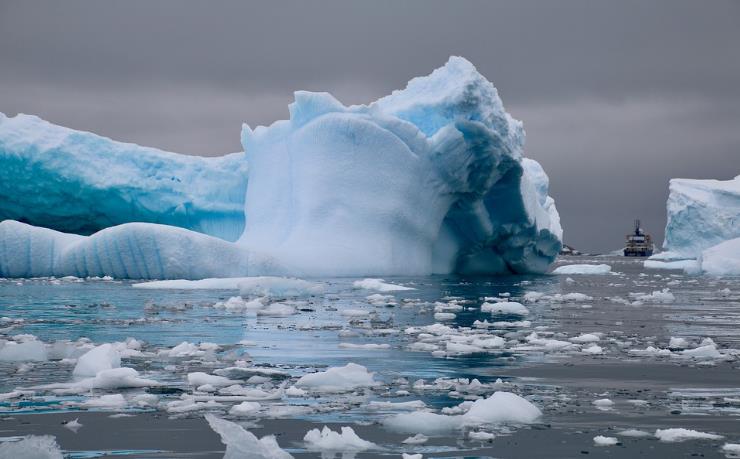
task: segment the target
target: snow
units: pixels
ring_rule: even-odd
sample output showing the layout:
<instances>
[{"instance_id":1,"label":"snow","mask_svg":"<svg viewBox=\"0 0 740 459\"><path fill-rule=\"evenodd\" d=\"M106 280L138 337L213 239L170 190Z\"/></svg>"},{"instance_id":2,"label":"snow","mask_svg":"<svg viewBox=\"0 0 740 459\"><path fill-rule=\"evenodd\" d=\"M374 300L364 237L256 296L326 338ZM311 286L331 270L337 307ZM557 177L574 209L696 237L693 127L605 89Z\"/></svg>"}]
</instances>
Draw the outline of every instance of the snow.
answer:
<instances>
[{"instance_id":1,"label":"snow","mask_svg":"<svg viewBox=\"0 0 740 459\"><path fill-rule=\"evenodd\" d=\"M615 437L608 437L600 435L593 438L595 447L596 446L602 447L607 446L613 446L617 444L619 440Z\"/></svg>"},{"instance_id":2,"label":"snow","mask_svg":"<svg viewBox=\"0 0 740 459\"><path fill-rule=\"evenodd\" d=\"M682 428L669 428L667 429L657 429L655 433L655 437L664 442L681 442L689 440L718 440L723 438L721 435L706 433L694 430Z\"/></svg>"},{"instance_id":3,"label":"snow","mask_svg":"<svg viewBox=\"0 0 740 459\"><path fill-rule=\"evenodd\" d=\"M0 160L9 175L0 186L0 209L12 209L6 216L92 236L78 236L8 220L0 224L0 277L61 276L109 276L134 279L194 279L270 275L327 276L338 275L425 275L435 273L544 273L560 251L562 231L554 201L548 195L549 179L537 162L523 157L524 128L506 112L495 88L464 58L454 57L430 75L411 80L405 88L368 105L345 106L329 94L298 91L289 109L290 119L252 130L244 124L241 137L249 167L248 184L244 158L239 154L216 159L179 156L57 127L30 116L0 117ZM19 194L16 169L35 174L24 181L31 189ZM84 209L80 218L56 218L50 211L76 217ZM38 179L50 190L38 191Z\"/></svg>"},{"instance_id":4,"label":"snow","mask_svg":"<svg viewBox=\"0 0 740 459\"><path fill-rule=\"evenodd\" d=\"M48 435L39 436L33 435L29 435L18 441L8 441L0 442L0 458L15 459L63 459L64 455L56 441L55 437Z\"/></svg>"},{"instance_id":5,"label":"snow","mask_svg":"<svg viewBox=\"0 0 740 459\"><path fill-rule=\"evenodd\" d=\"M306 444L307 449L315 451L334 452L354 452L365 451L369 449L378 448L374 443L361 439L354 431L351 427L341 426L341 433L332 430L325 426L321 430L317 429L313 429L307 432L303 439Z\"/></svg>"},{"instance_id":6,"label":"snow","mask_svg":"<svg viewBox=\"0 0 740 459\"><path fill-rule=\"evenodd\" d=\"M385 292L398 291L415 290L414 288L393 284L386 282L382 279L367 278L362 280L353 282L353 287L359 289L377 290L378 291Z\"/></svg>"},{"instance_id":7,"label":"snow","mask_svg":"<svg viewBox=\"0 0 740 459\"><path fill-rule=\"evenodd\" d=\"M481 312L489 312L493 315L513 315L524 316L529 314L529 310L525 306L520 303L511 301L504 302L491 303L485 302L481 305Z\"/></svg>"},{"instance_id":8,"label":"snow","mask_svg":"<svg viewBox=\"0 0 740 459\"><path fill-rule=\"evenodd\" d=\"M90 350L78 358L77 362L73 371L74 376L95 376L101 371L121 367L121 357L117 350L109 343L105 343Z\"/></svg>"},{"instance_id":9,"label":"snow","mask_svg":"<svg viewBox=\"0 0 740 459\"><path fill-rule=\"evenodd\" d=\"M607 274L611 272L611 266L606 264L599 264L595 265L591 264L573 264L571 265L566 265L556 268L553 272L553 274L568 275L584 274L591 275Z\"/></svg>"},{"instance_id":10,"label":"snow","mask_svg":"<svg viewBox=\"0 0 740 459\"><path fill-rule=\"evenodd\" d=\"M287 452L281 449L273 435L265 436L260 439L237 424L220 418L212 414L208 413L204 416L210 426L221 438L222 443L226 444L226 451L224 455L224 459L242 459L248 457L254 459L288 459L294 457Z\"/></svg>"},{"instance_id":11,"label":"snow","mask_svg":"<svg viewBox=\"0 0 740 459\"><path fill-rule=\"evenodd\" d=\"M667 203L667 223L665 233L664 249L671 252L671 257L697 258L706 250L723 242L740 237L740 175L733 179L725 181L709 180L671 179L669 187L669 197Z\"/></svg>"},{"instance_id":12,"label":"snow","mask_svg":"<svg viewBox=\"0 0 740 459\"><path fill-rule=\"evenodd\" d=\"M374 373L368 371L366 367L353 363L349 363L342 367L332 367L324 371L307 374L298 379L295 385L300 388L309 389L322 392L337 392L348 391L363 387L371 387L379 384L373 377Z\"/></svg>"},{"instance_id":13,"label":"snow","mask_svg":"<svg viewBox=\"0 0 740 459\"><path fill-rule=\"evenodd\" d=\"M34 116L21 114L8 118L0 112L0 220L8 219L21 220L34 225L77 234L88 234L116 225L133 222L157 223L185 228L234 242L244 229L244 200L247 183L247 164L243 153L210 158L172 153L127 143L118 142L90 133L58 126Z\"/></svg>"}]
</instances>

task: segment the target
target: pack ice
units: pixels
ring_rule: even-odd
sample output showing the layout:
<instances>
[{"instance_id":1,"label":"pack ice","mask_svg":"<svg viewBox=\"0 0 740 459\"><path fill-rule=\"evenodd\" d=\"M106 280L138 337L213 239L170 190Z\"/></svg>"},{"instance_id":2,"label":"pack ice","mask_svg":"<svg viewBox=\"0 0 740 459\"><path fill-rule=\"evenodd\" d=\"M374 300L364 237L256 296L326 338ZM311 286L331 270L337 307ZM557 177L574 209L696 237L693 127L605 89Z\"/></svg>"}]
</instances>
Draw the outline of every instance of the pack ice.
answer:
<instances>
[{"instance_id":1,"label":"pack ice","mask_svg":"<svg viewBox=\"0 0 740 459\"><path fill-rule=\"evenodd\" d=\"M654 260L675 260L696 259L696 263L668 262L665 267L682 267L688 271L698 270L715 275L725 275L740 274L740 175L733 179L725 181L713 180L671 179L669 189L669 197L667 203L667 222L663 247L665 251L652 257L645 265L649 267L655 264Z\"/></svg>"},{"instance_id":2,"label":"pack ice","mask_svg":"<svg viewBox=\"0 0 740 459\"><path fill-rule=\"evenodd\" d=\"M183 157L58 128L35 118L24 121L30 127L0 130L1 161L15 164L27 193L49 195L59 193L52 179L34 187L34 166L42 177L71 177L90 214L97 213L98 200L114 199L141 176L171 175L174 179L145 183L128 207L154 209L160 224L127 223L84 237L7 221L0 224L0 276L107 275L125 278L196 278L282 274L305 276L338 275L421 275L433 273L513 273L544 272L560 251L562 236L558 213L548 193L548 177L538 163L522 156L524 133L522 124L507 114L494 86L464 58L455 57L429 75L411 80L405 88L367 105L345 106L328 93L296 92L289 119L253 129L243 125L242 142L250 171L241 219L247 222L238 240L229 243L237 226L230 210L239 200L236 190L246 182L246 163L224 171L238 155L215 160ZM178 207L167 207L179 191L200 204L187 207L191 224L177 224ZM105 158L94 182L76 179L86 167L79 164L97 161L96 151ZM31 198L11 215L33 222L23 212L31 205ZM114 216L118 212L106 202L100 205ZM128 214L110 223L139 219ZM88 196L99 188L106 190L91 200ZM188 170L188 174L170 174L174 170ZM13 122L5 117L0 126Z\"/></svg>"}]
</instances>

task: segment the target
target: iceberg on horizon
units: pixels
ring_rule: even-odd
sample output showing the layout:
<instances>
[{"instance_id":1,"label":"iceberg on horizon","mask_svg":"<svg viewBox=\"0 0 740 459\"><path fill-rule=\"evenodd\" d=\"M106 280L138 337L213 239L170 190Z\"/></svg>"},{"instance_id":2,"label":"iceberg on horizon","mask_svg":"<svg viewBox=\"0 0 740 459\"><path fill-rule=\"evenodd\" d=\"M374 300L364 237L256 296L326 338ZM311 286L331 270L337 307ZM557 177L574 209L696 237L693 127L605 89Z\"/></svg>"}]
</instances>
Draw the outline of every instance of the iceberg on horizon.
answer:
<instances>
[{"instance_id":1,"label":"iceberg on horizon","mask_svg":"<svg viewBox=\"0 0 740 459\"><path fill-rule=\"evenodd\" d=\"M524 134L522 124L507 114L495 88L464 58L451 57L447 64L427 76L411 79L407 87L368 105L345 106L328 93L296 92L289 119L252 129L244 124L241 135L246 157L233 183L223 183L229 176L219 166L214 174L204 162L198 163L195 183L173 181L173 188L214 197L217 221L238 202L237 191L241 183L247 184L241 219L246 222L239 240L207 231L210 217L207 199L190 217L201 223L190 228L222 239L179 228L148 223L131 223L105 229L87 238L5 221L0 228L0 276L77 275L110 275L115 277L154 279L256 276L276 274L302 276L424 275L434 273L496 274L545 272L560 250L563 235L554 201L548 195L548 177L536 161L522 157ZM116 155L105 164L114 169L119 159L129 166L122 174L168 171L188 159L172 153L154 166L132 159L139 147L128 145L129 155ZM170 191L164 185L134 197L134 205L146 199L165 221L173 211L166 208ZM113 195L126 179L118 177L109 184L103 175L102 188L109 186ZM64 170L65 166L37 159L44 171ZM34 153L34 131L21 141ZM228 196L210 193L221 187ZM0 129L0 147L6 143Z\"/></svg>"}]
</instances>

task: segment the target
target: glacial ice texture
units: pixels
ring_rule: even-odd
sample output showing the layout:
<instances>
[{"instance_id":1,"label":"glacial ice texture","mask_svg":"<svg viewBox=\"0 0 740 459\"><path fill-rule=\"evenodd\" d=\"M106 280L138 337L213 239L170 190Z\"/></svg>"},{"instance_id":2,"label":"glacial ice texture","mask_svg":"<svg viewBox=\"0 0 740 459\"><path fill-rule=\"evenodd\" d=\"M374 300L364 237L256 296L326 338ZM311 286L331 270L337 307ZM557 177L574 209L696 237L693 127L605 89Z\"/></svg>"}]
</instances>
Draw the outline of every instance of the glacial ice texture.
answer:
<instances>
[{"instance_id":1,"label":"glacial ice texture","mask_svg":"<svg viewBox=\"0 0 740 459\"><path fill-rule=\"evenodd\" d=\"M20 114L9 118L0 112L0 220L11 219L70 233L90 234L108 227L131 222L149 222L181 227L233 241L241 235L244 227L243 209L247 178L247 166L242 153L210 158L182 155L115 141L87 132L78 131L55 125L34 116Z\"/></svg>"},{"instance_id":2,"label":"glacial ice texture","mask_svg":"<svg viewBox=\"0 0 740 459\"><path fill-rule=\"evenodd\" d=\"M667 203L667 223L663 248L676 258L696 258L706 249L728 240L740 237L740 175L733 179L725 181L713 180L674 179L670 180L669 197Z\"/></svg>"},{"instance_id":3,"label":"glacial ice texture","mask_svg":"<svg viewBox=\"0 0 740 459\"><path fill-rule=\"evenodd\" d=\"M538 163L521 157L524 135L522 124L507 114L494 87L465 58L451 57L447 64L428 76L412 79L405 88L368 105L345 106L327 93L296 92L289 119L253 130L244 125L241 138L251 170L246 200L247 225L239 243L265 252L297 275L384 275L446 273L501 273L544 272L556 256L561 246L562 233L554 204L547 194L548 178Z\"/></svg>"},{"instance_id":4,"label":"glacial ice texture","mask_svg":"<svg viewBox=\"0 0 740 459\"><path fill-rule=\"evenodd\" d=\"M85 227L64 229L81 233L133 220L162 223L128 223L103 229L86 238L6 220L0 228L0 275L11 277L63 275L158 279L283 275L306 276L343 275L424 275L434 273L544 273L561 248L562 232L554 201L548 195L548 178L538 162L522 157L524 134L522 124L507 114L495 88L465 59L453 56L446 65L369 105L345 106L327 93L296 92L289 119L253 130L244 125L241 139L249 166L248 184L245 160L238 154L216 159L191 158L113 141L51 125L34 117L0 118L0 150L3 162L16 168L0 191L16 202L14 217L52 227L72 215ZM246 183L246 198L239 194Z\"/></svg>"}]
</instances>

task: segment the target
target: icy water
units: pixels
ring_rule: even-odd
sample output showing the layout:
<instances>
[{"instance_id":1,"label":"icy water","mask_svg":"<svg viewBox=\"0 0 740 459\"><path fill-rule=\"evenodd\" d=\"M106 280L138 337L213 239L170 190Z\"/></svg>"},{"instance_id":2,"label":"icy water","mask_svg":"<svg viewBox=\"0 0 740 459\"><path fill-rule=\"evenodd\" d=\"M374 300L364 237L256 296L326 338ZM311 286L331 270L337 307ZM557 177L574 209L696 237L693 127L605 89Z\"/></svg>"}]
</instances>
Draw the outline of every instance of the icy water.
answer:
<instances>
[{"instance_id":1,"label":"icy water","mask_svg":"<svg viewBox=\"0 0 740 459\"><path fill-rule=\"evenodd\" d=\"M213 306L239 294L237 290L148 290L133 288L130 281L57 279L0 279L0 339L14 341L32 350L9 354L7 342L0 351L0 435L5 442L26 435L53 435L68 458L127 457L135 458L222 457L225 447L203 418L209 412L238 423L257 435L276 434L279 445L297 457L319 457L322 453L308 448L302 438L311 428L351 426L360 437L377 445L356 457L399 457L401 453L423 453L425 457L581 457L585 455L615 457L734 457L725 444L740 444L740 280L685 276L681 272L643 269L641 261L618 258L566 257L557 264L607 263L614 273L602 275L562 275L477 278L434 277L385 279L415 290L384 292L353 288L354 279L312 279L324 286L324 293L280 302L295 307L296 314L278 317ZM543 412L535 423L476 424L428 434L429 439L421 444L402 443L421 428L415 424L387 426L388 418L421 409L450 416L466 412L467 402L489 396L500 390L525 397ZM77 357L101 343L113 343L123 354L121 366L137 369L139 377L159 383L152 387L80 388L72 372ZM343 391L300 391L293 387L301 376L352 362L366 367L380 384ZM723 437L674 441L656 439L656 429L684 428ZM529 313L493 313L480 310L487 297L489 304L506 299L524 304ZM207 384L187 377L195 371L229 378L232 382ZM229 414L231 407L244 401L256 401L261 405L250 413ZM594 436L615 437L616 445L595 446ZM62 424L75 418L83 425L75 432ZM45 355L28 356L42 340Z\"/></svg>"}]
</instances>

